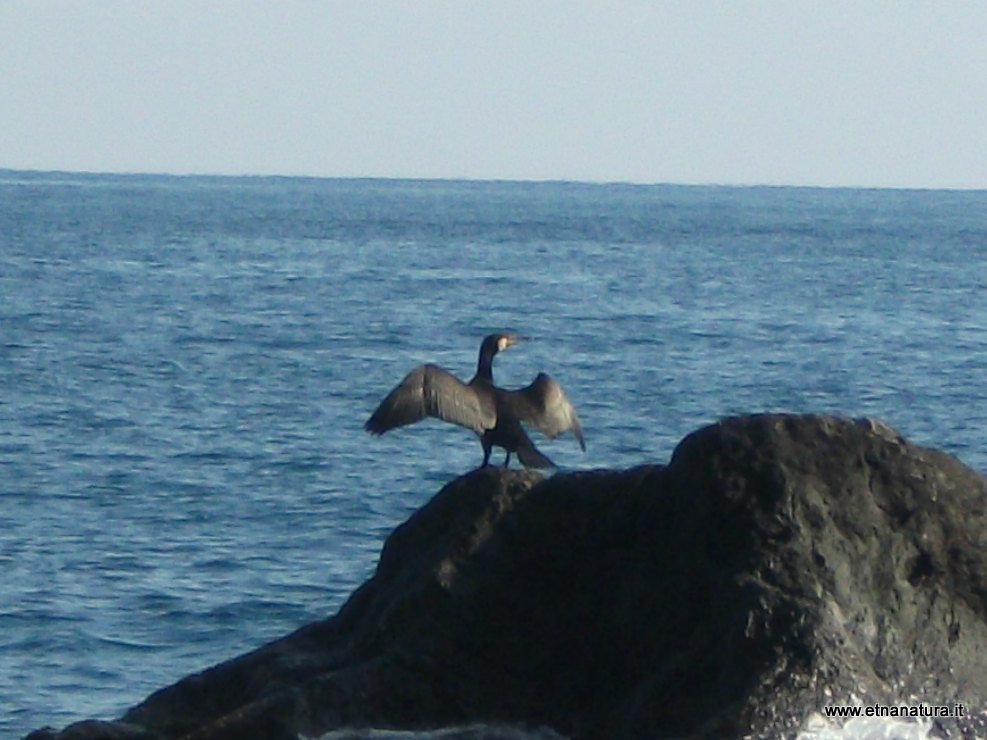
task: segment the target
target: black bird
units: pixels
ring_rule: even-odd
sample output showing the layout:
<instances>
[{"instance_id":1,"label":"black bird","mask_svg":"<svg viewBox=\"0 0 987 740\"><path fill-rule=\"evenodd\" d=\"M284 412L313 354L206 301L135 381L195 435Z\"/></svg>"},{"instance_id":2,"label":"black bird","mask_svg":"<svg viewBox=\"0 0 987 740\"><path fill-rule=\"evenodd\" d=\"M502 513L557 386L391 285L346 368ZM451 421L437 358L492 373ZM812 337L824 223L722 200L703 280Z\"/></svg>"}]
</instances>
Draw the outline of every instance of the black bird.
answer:
<instances>
[{"instance_id":1,"label":"black bird","mask_svg":"<svg viewBox=\"0 0 987 740\"><path fill-rule=\"evenodd\" d=\"M417 422L431 416L472 429L479 437L484 453L482 466L488 465L493 446L506 449L505 467L509 464L512 453L516 453L522 464L528 467L556 467L553 463L535 447L522 425L526 422L552 438L571 430L584 451L585 445L581 425L575 409L560 385L545 373L539 373L531 385L515 390L500 389L493 384L492 365L495 355L521 341L518 336L506 334L493 334L484 338L480 348L476 375L466 384L439 366L426 364L414 369L383 400L365 424L365 429L372 434L381 435L392 429Z\"/></svg>"}]
</instances>

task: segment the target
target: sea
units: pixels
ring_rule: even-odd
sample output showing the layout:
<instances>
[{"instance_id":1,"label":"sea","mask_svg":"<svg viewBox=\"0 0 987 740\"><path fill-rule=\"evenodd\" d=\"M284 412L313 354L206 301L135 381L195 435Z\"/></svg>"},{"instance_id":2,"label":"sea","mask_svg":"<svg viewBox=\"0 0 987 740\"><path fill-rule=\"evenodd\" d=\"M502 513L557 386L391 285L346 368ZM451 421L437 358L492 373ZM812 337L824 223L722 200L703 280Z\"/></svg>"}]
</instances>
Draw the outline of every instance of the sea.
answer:
<instances>
[{"instance_id":1,"label":"sea","mask_svg":"<svg viewBox=\"0 0 987 740\"><path fill-rule=\"evenodd\" d=\"M987 191L883 190L604 184L68 174L0 170L0 738L89 718L114 718L156 689L334 613L372 572L384 538L447 482L481 463L482 449L471 432L433 420L374 439L361 428L379 400L414 366L433 361L466 379L473 374L479 342L489 332L514 331L528 340L497 357L497 383L520 387L545 370L563 386L579 411L587 437L585 454L571 436L537 443L564 471L666 462L681 437L724 416L761 411L822 413L882 419L917 444L943 449L983 473L987 465ZM837 732L814 719L805 737Z\"/></svg>"}]
</instances>

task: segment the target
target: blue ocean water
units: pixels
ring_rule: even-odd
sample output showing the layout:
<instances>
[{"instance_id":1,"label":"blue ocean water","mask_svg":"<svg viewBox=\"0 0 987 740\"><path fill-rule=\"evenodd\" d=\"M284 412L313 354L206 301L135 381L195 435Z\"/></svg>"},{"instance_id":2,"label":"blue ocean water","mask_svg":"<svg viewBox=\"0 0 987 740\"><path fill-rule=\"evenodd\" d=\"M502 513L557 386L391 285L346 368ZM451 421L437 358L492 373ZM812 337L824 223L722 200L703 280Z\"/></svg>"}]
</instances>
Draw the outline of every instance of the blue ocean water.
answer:
<instances>
[{"instance_id":1,"label":"blue ocean water","mask_svg":"<svg viewBox=\"0 0 987 740\"><path fill-rule=\"evenodd\" d=\"M92 716L112 718L159 687L335 612L352 589L371 574L383 538L448 480L481 462L481 448L471 433L435 421L372 439L360 428L378 400L413 366L430 360L468 378L481 337L494 330L515 330L532 339L497 358L494 374L503 385L522 385L546 369L566 388L583 417L588 449L584 455L571 437L539 445L565 470L665 462L681 436L724 415L755 411L821 412L882 418L915 442L947 450L981 472L987 470L987 192L894 191L452 182L76 175L0 172L0 737Z\"/></svg>"}]
</instances>

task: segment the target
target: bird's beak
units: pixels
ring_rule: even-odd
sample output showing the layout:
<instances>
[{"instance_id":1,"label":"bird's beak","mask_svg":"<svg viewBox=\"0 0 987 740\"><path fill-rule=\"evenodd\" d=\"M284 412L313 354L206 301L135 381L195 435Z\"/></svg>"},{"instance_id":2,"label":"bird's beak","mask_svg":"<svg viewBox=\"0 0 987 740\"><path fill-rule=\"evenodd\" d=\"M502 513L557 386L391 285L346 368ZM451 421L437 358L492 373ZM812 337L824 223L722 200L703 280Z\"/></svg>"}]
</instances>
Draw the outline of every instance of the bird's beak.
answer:
<instances>
[{"instance_id":1,"label":"bird's beak","mask_svg":"<svg viewBox=\"0 0 987 740\"><path fill-rule=\"evenodd\" d=\"M523 338L516 335L500 335L497 340L496 351L503 351L523 340Z\"/></svg>"}]
</instances>

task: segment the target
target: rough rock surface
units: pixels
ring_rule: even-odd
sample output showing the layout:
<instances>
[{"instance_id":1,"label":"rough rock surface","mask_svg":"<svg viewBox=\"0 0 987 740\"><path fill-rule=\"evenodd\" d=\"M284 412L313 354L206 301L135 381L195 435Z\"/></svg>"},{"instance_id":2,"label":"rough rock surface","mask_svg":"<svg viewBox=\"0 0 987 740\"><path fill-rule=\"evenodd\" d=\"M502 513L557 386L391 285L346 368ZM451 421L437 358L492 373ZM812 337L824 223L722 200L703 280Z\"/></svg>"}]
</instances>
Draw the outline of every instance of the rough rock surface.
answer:
<instances>
[{"instance_id":1,"label":"rough rock surface","mask_svg":"<svg viewBox=\"0 0 987 740\"><path fill-rule=\"evenodd\" d=\"M936 732L953 738L987 734L987 481L944 453L916 447L879 422L810 416L762 415L727 419L684 438L667 466L562 474L543 480L539 474L490 468L475 471L449 484L387 539L375 576L355 592L337 615L151 695L116 723L83 723L59 732L39 731L37 738L289 738L318 735L340 727L428 728L482 722L543 726L574 738L789 735L807 715L833 703L965 704L967 719L937 721Z\"/></svg>"}]
</instances>

